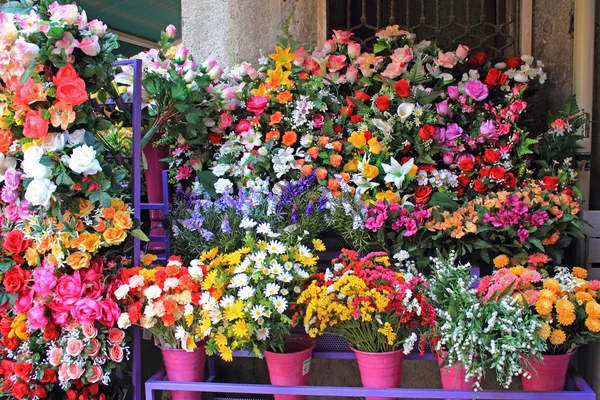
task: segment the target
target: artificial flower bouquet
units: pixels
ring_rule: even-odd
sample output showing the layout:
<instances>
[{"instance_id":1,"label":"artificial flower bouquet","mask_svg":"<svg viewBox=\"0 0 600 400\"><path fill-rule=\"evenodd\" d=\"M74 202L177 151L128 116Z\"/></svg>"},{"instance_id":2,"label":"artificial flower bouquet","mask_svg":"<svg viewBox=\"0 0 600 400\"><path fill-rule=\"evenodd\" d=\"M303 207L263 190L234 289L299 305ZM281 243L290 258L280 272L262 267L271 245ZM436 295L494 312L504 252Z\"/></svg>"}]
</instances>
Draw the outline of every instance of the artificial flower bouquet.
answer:
<instances>
[{"instance_id":1,"label":"artificial flower bouquet","mask_svg":"<svg viewBox=\"0 0 600 400\"><path fill-rule=\"evenodd\" d=\"M318 258L315 252L325 250L322 242L314 239L312 247L300 244L300 239L293 243L284 243L276 238L277 234L270 231L265 224L260 224L252 233L247 235L243 247L232 252L217 254L216 250L207 261L214 266L205 281L208 292L204 292L200 300L202 307L202 326L209 328L204 332L207 341L206 352L210 355L219 352L221 358L226 361L232 361L232 352L237 350L248 351L260 357L265 350L281 353L285 351L286 338L290 333L293 323L291 317L305 280L315 272Z\"/></svg>"},{"instance_id":2,"label":"artificial flower bouquet","mask_svg":"<svg viewBox=\"0 0 600 400\"><path fill-rule=\"evenodd\" d=\"M477 278L470 275L470 264L457 264L455 254L451 253L448 259L432 258L432 274L429 280L429 298L436 311L436 324L428 334L439 340L435 351L444 359L442 367L464 368L464 379L472 382L476 390L480 389L487 369L495 371L497 380L503 387L508 388L515 376L530 374L531 362L539 359L546 348L545 340L538 335L543 326L543 319L524 301L518 287L508 282L502 285L490 285L486 296L482 297L478 296L478 290L472 287ZM538 280L542 277L534 270L522 279Z\"/></svg>"},{"instance_id":3,"label":"artificial flower bouquet","mask_svg":"<svg viewBox=\"0 0 600 400\"><path fill-rule=\"evenodd\" d=\"M208 268L201 260L193 260L188 267L184 265L180 257L176 256L170 256L165 267L154 267L150 265L155 257L145 256L142 261L143 267L122 268L120 276L121 284L114 287L114 295L121 304L123 310L118 321L118 326L123 329L135 324L151 332L157 345L164 349L181 349L191 352L198 347L197 343L203 339L205 331L210 328L200 324L199 314L202 290L209 287L209 277L214 275L214 272L209 274Z\"/></svg>"},{"instance_id":4,"label":"artificial flower bouquet","mask_svg":"<svg viewBox=\"0 0 600 400\"><path fill-rule=\"evenodd\" d=\"M312 337L326 333L334 334L343 338L356 350L373 353L391 352L401 348L406 355L412 351L417 341L415 330L432 329L435 323L435 310L427 298L427 284L421 276L397 272L390 268L388 256L382 252L370 253L362 258L356 251L344 250L339 258L332 261L333 267L315 275L297 300L302 312L302 321L307 333ZM424 352L425 336L421 336L420 347Z\"/></svg>"}]
</instances>

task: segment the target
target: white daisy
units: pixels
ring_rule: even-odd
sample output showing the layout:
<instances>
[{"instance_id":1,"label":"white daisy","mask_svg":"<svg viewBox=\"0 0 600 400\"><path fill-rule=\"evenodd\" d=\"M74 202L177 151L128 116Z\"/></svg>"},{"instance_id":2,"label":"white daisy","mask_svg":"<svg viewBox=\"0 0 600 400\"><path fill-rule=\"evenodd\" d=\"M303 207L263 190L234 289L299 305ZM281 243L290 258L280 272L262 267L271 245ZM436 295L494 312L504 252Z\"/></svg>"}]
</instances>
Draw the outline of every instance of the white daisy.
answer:
<instances>
[{"instance_id":1,"label":"white daisy","mask_svg":"<svg viewBox=\"0 0 600 400\"><path fill-rule=\"evenodd\" d=\"M234 275L229 286L230 287L239 288L247 285L248 281L248 277L246 274L240 273L235 275Z\"/></svg>"},{"instance_id":2,"label":"white daisy","mask_svg":"<svg viewBox=\"0 0 600 400\"><path fill-rule=\"evenodd\" d=\"M246 287L241 288L238 293L238 297L242 300L246 300L253 296L255 293L255 289L249 286L244 286Z\"/></svg>"},{"instance_id":3,"label":"white daisy","mask_svg":"<svg viewBox=\"0 0 600 400\"><path fill-rule=\"evenodd\" d=\"M287 283L291 282L293 280L293 276L291 273L287 272L283 272L278 274L277 279L278 280L282 282ZM282 294L284 294L283 291L282 289Z\"/></svg>"},{"instance_id":4,"label":"white daisy","mask_svg":"<svg viewBox=\"0 0 600 400\"><path fill-rule=\"evenodd\" d=\"M270 271L271 274L275 275L279 275L283 270L282 266L278 263L275 263L275 264L271 266Z\"/></svg>"},{"instance_id":5,"label":"white daisy","mask_svg":"<svg viewBox=\"0 0 600 400\"><path fill-rule=\"evenodd\" d=\"M257 226L256 232L259 234L266 235L270 232L271 232L271 227L269 223L268 222L264 222Z\"/></svg>"},{"instance_id":6,"label":"white daisy","mask_svg":"<svg viewBox=\"0 0 600 400\"><path fill-rule=\"evenodd\" d=\"M234 269L234 274L240 274L246 272L249 266L250 266L251 260L247 258L243 258L245 259Z\"/></svg>"},{"instance_id":7,"label":"white daisy","mask_svg":"<svg viewBox=\"0 0 600 400\"><path fill-rule=\"evenodd\" d=\"M233 305L235 301L235 298L231 295L225 295L221 300L219 304L220 304L220 306L225 308L226 307Z\"/></svg>"},{"instance_id":8,"label":"white daisy","mask_svg":"<svg viewBox=\"0 0 600 400\"><path fill-rule=\"evenodd\" d=\"M269 328L260 328L256 333L256 337L260 340L266 340L269 336Z\"/></svg>"},{"instance_id":9,"label":"white daisy","mask_svg":"<svg viewBox=\"0 0 600 400\"><path fill-rule=\"evenodd\" d=\"M285 246L280 241L274 240L275 241L270 241L267 246L267 250L269 254L284 254L286 250Z\"/></svg>"},{"instance_id":10,"label":"white daisy","mask_svg":"<svg viewBox=\"0 0 600 400\"><path fill-rule=\"evenodd\" d=\"M241 222L239 226L243 229L249 229L254 228L257 224L258 223L248 217L244 217Z\"/></svg>"},{"instance_id":11,"label":"white daisy","mask_svg":"<svg viewBox=\"0 0 600 400\"><path fill-rule=\"evenodd\" d=\"M298 254L302 257L312 257L312 255L308 247L304 245L300 245L298 248Z\"/></svg>"},{"instance_id":12,"label":"white daisy","mask_svg":"<svg viewBox=\"0 0 600 400\"><path fill-rule=\"evenodd\" d=\"M257 321L262 317L263 317L265 312L265 308L264 306L259 304L260 305L255 305L250 311L251 317L256 321Z\"/></svg>"},{"instance_id":13,"label":"white daisy","mask_svg":"<svg viewBox=\"0 0 600 400\"><path fill-rule=\"evenodd\" d=\"M283 288L284 289L280 289L282 290L280 291L282 295L286 296L290 293L289 292L288 290Z\"/></svg>"},{"instance_id":14,"label":"white daisy","mask_svg":"<svg viewBox=\"0 0 600 400\"><path fill-rule=\"evenodd\" d=\"M272 282L267 284L264 290L264 293L266 297L269 297L277 295L279 293L280 287L278 284Z\"/></svg>"},{"instance_id":15,"label":"white daisy","mask_svg":"<svg viewBox=\"0 0 600 400\"><path fill-rule=\"evenodd\" d=\"M284 268L286 271L290 271L292 269L293 265L293 263L289 261L288 261L284 263Z\"/></svg>"},{"instance_id":16,"label":"white daisy","mask_svg":"<svg viewBox=\"0 0 600 400\"><path fill-rule=\"evenodd\" d=\"M282 296L277 296L272 299L273 304L275 308L279 313L283 313L287 308L288 304L286 299Z\"/></svg>"},{"instance_id":17,"label":"white daisy","mask_svg":"<svg viewBox=\"0 0 600 400\"><path fill-rule=\"evenodd\" d=\"M266 258L266 253L263 251L259 251L249 255L249 258L257 264L261 264L261 266L264 262Z\"/></svg>"}]
</instances>

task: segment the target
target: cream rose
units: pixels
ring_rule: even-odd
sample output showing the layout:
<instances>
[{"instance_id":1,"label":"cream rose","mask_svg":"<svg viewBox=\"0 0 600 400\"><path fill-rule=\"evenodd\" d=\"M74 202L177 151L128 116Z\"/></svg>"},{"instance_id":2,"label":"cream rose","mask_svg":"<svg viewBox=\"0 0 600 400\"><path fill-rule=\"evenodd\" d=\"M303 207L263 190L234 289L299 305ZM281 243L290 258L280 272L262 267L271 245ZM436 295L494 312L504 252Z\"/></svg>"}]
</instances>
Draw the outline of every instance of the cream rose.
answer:
<instances>
[{"instance_id":1,"label":"cream rose","mask_svg":"<svg viewBox=\"0 0 600 400\"><path fill-rule=\"evenodd\" d=\"M78 145L84 143L85 134L85 130L83 129L77 129L71 133L67 132L65 132L66 139L70 145Z\"/></svg>"},{"instance_id":2,"label":"cream rose","mask_svg":"<svg viewBox=\"0 0 600 400\"><path fill-rule=\"evenodd\" d=\"M39 206L40 205L46 207L48 206L52 195L57 187L53 182L48 179L35 179L31 181L27 187L25 194L25 199L31 204L35 206Z\"/></svg>"},{"instance_id":3,"label":"cream rose","mask_svg":"<svg viewBox=\"0 0 600 400\"><path fill-rule=\"evenodd\" d=\"M69 162L69 168L74 172L86 175L94 175L102 170L101 166L96 158L96 152L91 146L83 145L73 149Z\"/></svg>"},{"instance_id":4,"label":"cream rose","mask_svg":"<svg viewBox=\"0 0 600 400\"><path fill-rule=\"evenodd\" d=\"M61 151L64 149L66 143L65 134L63 133L48 133L43 140L38 144L46 153L50 152L54 152Z\"/></svg>"}]
</instances>

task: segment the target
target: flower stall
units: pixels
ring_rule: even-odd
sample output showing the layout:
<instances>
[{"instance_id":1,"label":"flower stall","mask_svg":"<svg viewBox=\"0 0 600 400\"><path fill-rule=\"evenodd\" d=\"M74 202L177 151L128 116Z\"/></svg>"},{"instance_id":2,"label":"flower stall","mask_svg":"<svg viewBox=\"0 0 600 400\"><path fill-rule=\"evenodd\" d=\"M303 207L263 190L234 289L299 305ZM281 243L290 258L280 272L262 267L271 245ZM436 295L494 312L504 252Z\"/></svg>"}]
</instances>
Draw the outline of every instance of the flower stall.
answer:
<instances>
[{"instance_id":1,"label":"flower stall","mask_svg":"<svg viewBox=\"0 0 600 400\"><path fill-rule=\"evenodd\" d=\"M584 232L572 158L587 116L571 98L542 128L529 118L537 89L548 79L542 62L527 55L493 60L462 45L448 50L392 25L377 33L373 49L362 48L350 32L337 30L320 48L312 49L284 32L269 57L223 69L212 59L199 64L184 46L173 44L174 26L164 30L159 46L126 60L115 57L116 37L72 2L43 0L8 4L0 14L0 81L0 227L2 231L0 258L0 391L7 397L20 399L126 397L125 386L131 380L134 400L152 399L157 391L170 391L174 399L200 400L203 393L269 394L280 400L301 400L310 395L386 398L545 398L590 400L596 396L581 376L566 371L576 349L600 339L599 281L587 279L587 270L573 266L563 250ZM313 357L357 361L362 387L308 386ZM229 364L236 357L265 358L271 385L216 382L215 358ZM442 388L402 388L401 373L404 359L438 361ZM162 354L164 369L142 383L142 336L151 338ZM505 390L488 390L484 383L493 379ZM510 390L518 380L524 391Z\"/></svg>"}]
</instances>

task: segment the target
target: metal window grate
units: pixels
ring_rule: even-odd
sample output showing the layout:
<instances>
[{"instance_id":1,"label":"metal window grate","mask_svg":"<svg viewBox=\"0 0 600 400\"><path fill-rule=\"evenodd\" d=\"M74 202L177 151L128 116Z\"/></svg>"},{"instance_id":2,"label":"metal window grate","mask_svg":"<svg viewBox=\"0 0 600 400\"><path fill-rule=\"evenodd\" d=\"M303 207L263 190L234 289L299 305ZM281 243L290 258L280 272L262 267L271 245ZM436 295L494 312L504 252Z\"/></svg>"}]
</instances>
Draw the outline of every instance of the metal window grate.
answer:
<instances>
[{"instance_id":1,"label":"metal window grate","mask_svg":"<svg viewBox=\"0 0 600 400\"><path fill-rule=\"evenodd\" d=\"M351 30L355 35L355 39L367 48L371 48L376 39L375 32L389 25L399 25L401 29L416 33L418 39L435 40L439 47L451 50L459 44L464 44L476 51L483 51L492 57L516 54L518 49L518 0L327 0L327 19L329 31L336 29Z\"/></svg>"}]
</instances>

